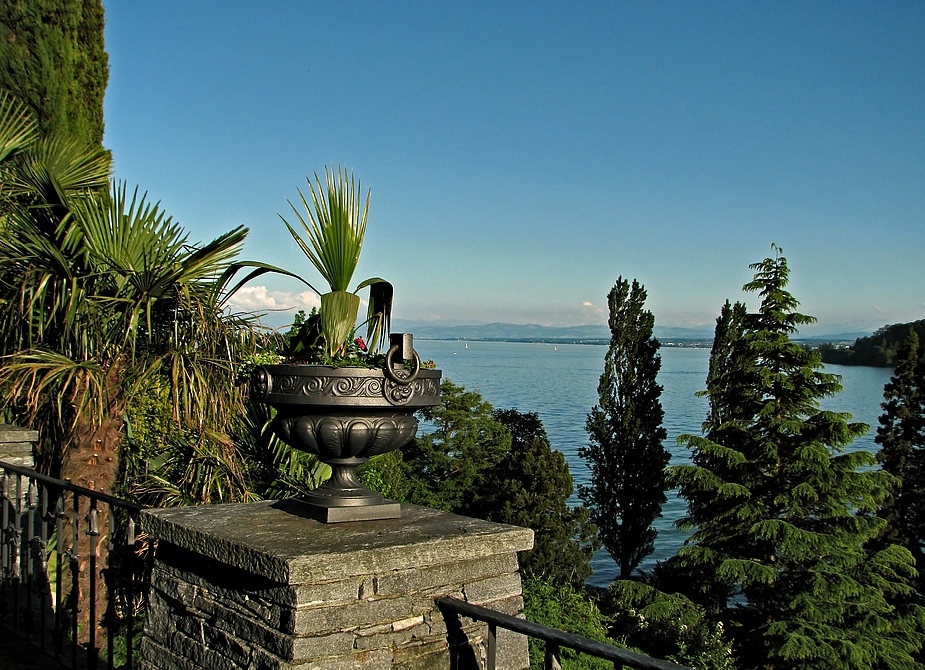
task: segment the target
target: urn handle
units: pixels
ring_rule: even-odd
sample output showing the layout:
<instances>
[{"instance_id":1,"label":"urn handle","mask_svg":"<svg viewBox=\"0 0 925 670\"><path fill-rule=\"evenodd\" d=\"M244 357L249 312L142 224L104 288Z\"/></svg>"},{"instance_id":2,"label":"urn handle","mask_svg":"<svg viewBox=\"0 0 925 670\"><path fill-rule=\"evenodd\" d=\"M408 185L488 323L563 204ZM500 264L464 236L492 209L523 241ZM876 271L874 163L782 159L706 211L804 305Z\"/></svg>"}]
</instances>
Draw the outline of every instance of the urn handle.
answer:
<instances>
[{"instance_id":1,"label":"urn handle","mask_svg":"<svg viewBox=\"0 0 925 670\"><path fill-rule=\"evenodd\" d=\"M420 371L420 359L412 344L412 334L390 334L390 340L391 348L387 351L384 372L389 379L398 385L407 385L411 383L417 378ZM412 360L412 368L410 373L405 372L404 360ZM400 356L395 364L396 354Z\"/></svg>"}]
</instances>

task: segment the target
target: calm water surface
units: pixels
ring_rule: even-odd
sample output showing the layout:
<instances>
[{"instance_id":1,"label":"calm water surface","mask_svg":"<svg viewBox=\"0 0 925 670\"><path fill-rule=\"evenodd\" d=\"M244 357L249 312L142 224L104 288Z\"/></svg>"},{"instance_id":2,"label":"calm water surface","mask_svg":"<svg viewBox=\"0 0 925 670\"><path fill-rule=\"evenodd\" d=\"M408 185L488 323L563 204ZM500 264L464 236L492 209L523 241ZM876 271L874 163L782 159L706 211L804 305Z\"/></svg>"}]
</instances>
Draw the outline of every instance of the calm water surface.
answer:
<instances>
[{"instance_id":1,"label":"calm water surface","mask_svg":"<svg viewBox=\"0 0 925 670\"><path fill-rule=\"evenodd\" d=\"M578 449L588 444L585 422L588 412L598 402L597 387L607 347L600 345L556 345L536 343L510 343L415 340L415 347L423 359L433 359L446 378L471 390L476 390L496 408L538 413L545 426L552 446L564 453L576 485L588 482L589 472L583 460L578 457ZM662 403L665 414L664 426L668 434L665 444L672 454L672 464L688 459L688 450L676 445L677 436L686 433L699 433L708 403L694 394L704 388L710 350L663 347L659 383L663 385ZM828 366L828 371L842 375L843 392L823 402L824 408L853 414L854 419L871 425L869 433L855 442L850 448L875 451L874 437L884 385L889 381L891 370L879 368ZM655 522L659 532L655 551L642 566L645 570L674 554L684 541L684 536L672 525L684 512L684 502L670 492L662 517ZM592 584L606 586L616 577L617 569L609 555L603 550L594 557ZM571 503L579 504L574 495Z\"/></svg>"}]
</instances>

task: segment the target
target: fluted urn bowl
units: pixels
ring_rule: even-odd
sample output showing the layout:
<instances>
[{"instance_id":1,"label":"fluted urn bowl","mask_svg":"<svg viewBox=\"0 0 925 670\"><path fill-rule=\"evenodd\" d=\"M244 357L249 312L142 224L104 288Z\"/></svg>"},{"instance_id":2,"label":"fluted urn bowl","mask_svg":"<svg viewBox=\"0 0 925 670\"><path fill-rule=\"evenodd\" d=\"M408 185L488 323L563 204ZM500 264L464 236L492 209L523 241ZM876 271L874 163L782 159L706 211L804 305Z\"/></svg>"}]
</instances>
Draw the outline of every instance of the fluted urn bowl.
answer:
<instances>
[{"instance_id":1,"label":"fluted urn bowl","mask_svg":"<svg viewBox=\"0 0 925 670\"><path fill-rule=\"evenodd\" d=\"M400 506L363 486L357 475L357 468L371 457L402 447L414 437L419 423L413 414L418 410L439 404L441 371L437 370L392 370L357 368L336 368L318 365L267 365L256 368L251 378L250 395L253 400L266 403L277 410L270 427L279 438L294 448L314 454L333 469L330 479L309 494L304 501L317 508L311 515L328 522L400 517Z\"/></svg>"}]
</instances>

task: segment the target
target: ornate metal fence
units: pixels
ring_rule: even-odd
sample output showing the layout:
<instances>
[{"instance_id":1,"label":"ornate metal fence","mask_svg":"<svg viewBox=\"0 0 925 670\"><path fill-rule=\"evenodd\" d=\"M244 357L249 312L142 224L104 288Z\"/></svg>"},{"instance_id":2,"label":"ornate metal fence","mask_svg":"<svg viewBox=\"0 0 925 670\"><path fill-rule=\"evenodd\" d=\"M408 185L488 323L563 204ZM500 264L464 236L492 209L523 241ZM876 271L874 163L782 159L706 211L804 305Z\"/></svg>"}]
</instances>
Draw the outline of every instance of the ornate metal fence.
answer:
<instances>
[{"instance_id":1,"label":"ornate metal fence","mask_svg":"<svg viewBox=\"0 0 925 670\"><path fill-rule=\"evenodd\" d=\"M141 507L105 494L39 474L33 470L0 461L0 485L2 489L0 533L0 623L70 668L97 668L104 660L106 668L133 668L136 648L134 633L146 601L151 551L150 542L136 537L135 522Z\"/></svg>"}]
</instances>

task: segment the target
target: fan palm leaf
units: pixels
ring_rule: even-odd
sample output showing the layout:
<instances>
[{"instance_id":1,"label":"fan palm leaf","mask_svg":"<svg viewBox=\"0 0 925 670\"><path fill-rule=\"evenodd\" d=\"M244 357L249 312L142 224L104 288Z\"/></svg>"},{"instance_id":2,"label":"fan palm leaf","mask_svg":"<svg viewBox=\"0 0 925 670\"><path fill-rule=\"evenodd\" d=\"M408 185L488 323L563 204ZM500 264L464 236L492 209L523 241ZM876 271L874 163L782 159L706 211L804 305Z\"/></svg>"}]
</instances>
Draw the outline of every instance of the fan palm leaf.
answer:
<instances>
[{"instance_id":1,"label":"fan palm leaf","mask_svg":"<svg viewBox=\"0 0 925 670\"><path fill-rule=\"evenodd\" d=\"M50 400L54 403L58 416L73 419L82 414L88 413L99 417L104 411L110 392L106 384L106 372L97 361L75 361L68 357L53 351L32 349L7 356L0 367L0 387L4 388L7 394L29 409L27 416L34 421L40 408Z\"/></svg>"},{"instance_id":2,"label":"fan palm leaf","mask_svg":"<svg viewBox=\"0 0 925 670\"><path fill-rule=\"evenodd\" d=\"M355 294L363 288L371 287L368 335L372 349L377 349L389 324L392 292L391 285L377 277L362 281L351 294L349 289L358 263L365 235L371 194L368 189L364 200L359 182L342 166L334 170L325 167L325 184L315 172L314 181L307 179L309 198L302 191L298 191L304 215L294 204L289 203L303 234L280 215L295 242L329 285L330 291L321 295L321 326L327 354L333 357L340 353L349 339L356 324L360 301Z\"/></svg>"},{"instance_id":3,"label":"fan palm leaf","mask_svg":"<svg viewBox=\"0 0 925 670\"><path fill-rule=\"evenodd\" d=\"M0 161L34 143L38 138L38 124L27 106L21 102L8 92L0 92Z\"/></svg>"},{"instance_id":4,"label":"fan palm leaf","mask_svg":"<svg viewBox=\"0 0 925 670\"><path fill-rule=\"evenodd\" d=\"M367 191L365 202L361 200L361 186L342 166L335 171L325 168L325 185L322 184L318 174L314 173L315 181L307 180L311 201L311 206L302 191L298 191L306 217L290 202L290 206L307 237L307 241L283 218L290 233L303 252L328 283L331 291L348 291L358 262L365 234L371 193Z\"/></svg>"}]
</instances>

